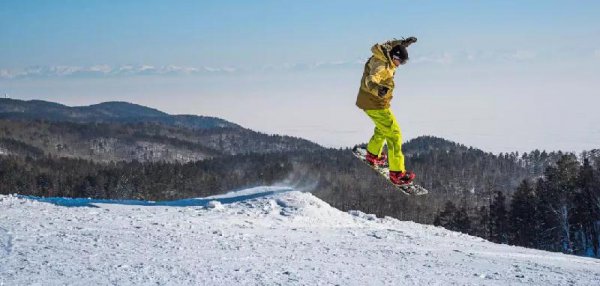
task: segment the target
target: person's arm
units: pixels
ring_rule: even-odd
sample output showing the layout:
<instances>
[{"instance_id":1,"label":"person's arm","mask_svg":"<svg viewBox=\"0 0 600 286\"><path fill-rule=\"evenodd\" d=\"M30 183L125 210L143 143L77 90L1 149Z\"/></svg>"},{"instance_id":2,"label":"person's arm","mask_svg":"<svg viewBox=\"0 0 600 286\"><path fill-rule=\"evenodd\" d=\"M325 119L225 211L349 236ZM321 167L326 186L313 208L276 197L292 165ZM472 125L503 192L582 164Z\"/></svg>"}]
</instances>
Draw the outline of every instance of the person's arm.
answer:
<instances>
[{"instance_id":1,"label":"person's arm","mask_svg":"<svg viewBox=\"0 0 600 286\"><path fill-rule=\"evenodd\" d=\"M371 62L368 64L371 65L369 75L365 79L365 84L371 93L377 94L381 97L385 96L390 88L382 83L383 80L389 77L389 72L386 68L384 63L382 61L375 59L371 59Z\"/></svg>"},{"instance_id":2,"label":"person's arm","mask_svg":"<svg viewBox=\"0 0 600 286\"><path fill-rule=\"evenodd\" d=\"M399 39L400 40L396 39L386 42L384 45L386 45L388 49L391 49L396 46L399 45L404 47L407 48L412 44L417 42L417 38L411 36L411 37Z\"/></svg>"}]
</instances>

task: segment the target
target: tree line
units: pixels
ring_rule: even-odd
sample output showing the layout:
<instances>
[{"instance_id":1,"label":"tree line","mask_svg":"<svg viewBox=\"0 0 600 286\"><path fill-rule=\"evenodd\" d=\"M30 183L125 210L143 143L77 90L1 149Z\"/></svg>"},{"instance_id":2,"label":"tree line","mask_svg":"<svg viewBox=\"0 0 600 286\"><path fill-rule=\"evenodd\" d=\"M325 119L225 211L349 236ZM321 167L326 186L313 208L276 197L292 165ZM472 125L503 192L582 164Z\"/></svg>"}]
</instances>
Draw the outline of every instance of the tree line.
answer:
<instances>
[{"instance_id":1,"label":"tree line","mask_svg":"<svg viewBox=\"0 0 600 286\"><path fill-rule=\"evenodd\" d=\"M565 154L554 164L547 166L540 178L523 180L512 195L507 197L501 190L490 193L489 204L476 208L464 201L458 204L448 200L443 209L435 216L434 224L450 229L482 237L495 242L594 257L600 257L600 165L584 154L581 161L574 154Z\"/></svg>"},{"instance_id":2,"label":"tree line","mask_svg":"<svg viewBox=\"0 0 600 286\"><path fill-rule=\"evenodd\" d=\"M485 187L507 190L517 186L516 178L526 178L527 170L509 157L485 153L476 149L463 147L442 139L431 137L424 137L405 144L408 166L417 172L417 181L431 191L431 195L420 197L407 197L400 193L383 178L353 156L349 149L325 149L286 151L257 154L226 155L196 162L124 162L100 163L81 159L58 157L53 155L23 156L0 156L0 193L7 194L12 193L41 196L89 197L107 199L125 199L166 200L213 195L240 188L277 183L284 183L296 188L309 191L333 206L342 210L356 209L382 216L387 216L424 223L432 223L437 212L448 199L456 203L466 199L473 205L485 204Z\"/></svg>"}]
</instances>

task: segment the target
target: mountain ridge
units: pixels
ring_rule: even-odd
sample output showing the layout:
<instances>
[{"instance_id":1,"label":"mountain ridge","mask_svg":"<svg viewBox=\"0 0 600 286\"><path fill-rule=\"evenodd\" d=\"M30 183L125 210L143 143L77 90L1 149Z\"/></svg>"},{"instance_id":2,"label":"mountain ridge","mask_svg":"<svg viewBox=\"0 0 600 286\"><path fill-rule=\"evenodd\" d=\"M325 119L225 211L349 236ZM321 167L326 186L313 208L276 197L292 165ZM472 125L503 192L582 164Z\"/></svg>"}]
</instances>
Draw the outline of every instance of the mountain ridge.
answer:
<instances>
[{"instance_id":1,"label":"mountain ridge","mask_svg":"<svg viewBox=\"0 0 600 286\"><path fill-rule=\"evenodd\" d=\"M2 98L0 101L0 118L7 119L39 119L55 121L60 121L84 123L97 122L127 122L131 123L150 122L154 122L172 126L179 126L194 129L207 129L219 127L243 128L239 125L217 117L202 116L186 114L176 115L169 114L156 109L137 104L121 101L112 101L99 103L86 106L69 106L54 102L39 100L32 100L26 101L14 99L8 99Z\"/></svg>"},{"instance_id":2,"label":"mountain ridge","mask_svg":"<svg viewBox=\"0 0 600 286\"><path fill-rule=\"evenodd\" d=\"M54 156L83 158L103 162L124 160L182 162L202 160L216 156L255 152L264 153L302 149L322 148L317 144L304 139L287 136L271 135L253 131L231 122L219 118L193 115L171 115L156 109L121 101L105 102L87 106L71 107L56 103L38 100L25 101L10 99L0 99L0 148L4 154L39 155L39 150Z\"/></svg>"}]
</instances>

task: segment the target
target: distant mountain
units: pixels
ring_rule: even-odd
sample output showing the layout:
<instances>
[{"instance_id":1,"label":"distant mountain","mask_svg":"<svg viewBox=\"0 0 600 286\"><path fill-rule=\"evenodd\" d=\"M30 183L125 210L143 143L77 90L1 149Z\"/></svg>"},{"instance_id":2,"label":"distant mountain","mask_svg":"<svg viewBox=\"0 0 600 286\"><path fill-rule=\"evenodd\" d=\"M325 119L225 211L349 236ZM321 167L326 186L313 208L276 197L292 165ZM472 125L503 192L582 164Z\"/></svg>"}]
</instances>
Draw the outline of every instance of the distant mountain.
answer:
<instances>
[{"instance_id":1,"label":"distant mountain","mask_svg":"<svg viewBox=\"0 0 600 286\"><path fill-rule=\"evenodd\" d=\"M267 153L300 150L313 150L322 148L317 144L303 139L287 136L269 135L253 131L219 118L188 115L170 115L155 109L124 102L110 102L80 107L70 107L50 102L40 101L24 101L8 99L0 99L0 154L11 154L25 156L37 156L45 154L61 157L81 158L99 162L118 161L152 161L183 162L196 161L220 156L250 153Z\"/></svg>"},{"instance_id":2,"label":"distant mountain","mask_svg":"<svg viewBox=\"0 0 600 286\"><path fill-rule=\"evenodd\" d=\"M41 119L51 121L61 121L81 123L100 122L141 123L153 122L171 126L199 129L221 128L225 127L234 128L242 128L238 125L219 118L212 117L189 115L171 115L152 108L125 102L108 102L87 106L71 107L56 103L38 100L25 101L12 99L0 99L0 119Z\"/></svg>"},{"instance_id":3,"label":"distant mountain","mask_svg":"<svg viewBox=\"0 0 600 286\"><path fill-rule=\"evenodd\" d=\"M89 111L90 113L101 114L108 117L126 118L137 117L165 117L170 115L155 109L139 105L126 102L120 102L116 101L114 102L105 102L103 103L80 107L74 107L75 109Z\"/></svg>"},{"instance_id":4,"label":"distant mountain","mask_svg":"<svg viewBox=\"0 0 600 286\"><path fill-rule=\"evenodd\" d=\"M470 150L475 150L479 152L484 152L480 150L467 147L464 145L441 138L432 136L421 136L408 141L404 143L402 147L405 155L410 155L414 156L422 153L426 153L430 152L434 150L441 151L448 151L452 150L464 152Z\"/></svg>"}]
</instances>

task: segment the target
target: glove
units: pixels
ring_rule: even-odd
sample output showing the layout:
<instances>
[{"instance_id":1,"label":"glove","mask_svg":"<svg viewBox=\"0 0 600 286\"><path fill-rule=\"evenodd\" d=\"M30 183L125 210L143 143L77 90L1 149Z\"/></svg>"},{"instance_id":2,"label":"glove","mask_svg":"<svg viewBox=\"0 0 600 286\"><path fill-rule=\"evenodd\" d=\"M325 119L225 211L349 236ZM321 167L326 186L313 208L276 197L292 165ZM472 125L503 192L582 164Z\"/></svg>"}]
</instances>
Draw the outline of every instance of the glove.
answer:
<instances>
[{"instance_id":1,"label":"glove","mask_svg":"<svg viewBox=\"0 0 600 286\"><path fill-rule=\"evenodd\" d=\"M380 86L378 89L378 96L383 97L386 95L389 89L389 88L384 86Z\"/></svg>"},{"instance_id":2,"label":"glove","mask_svg":"<svg viewBox=\"0 0 600 286\"><path fill-rule=\"evenodd\" d=\"M409 37L403 40L402 41L401 45L405 47L407 47L411 45L412 44L417 42L417 39L418 38L410 36L412 37Z\"/></svg>"}]
</instances>

